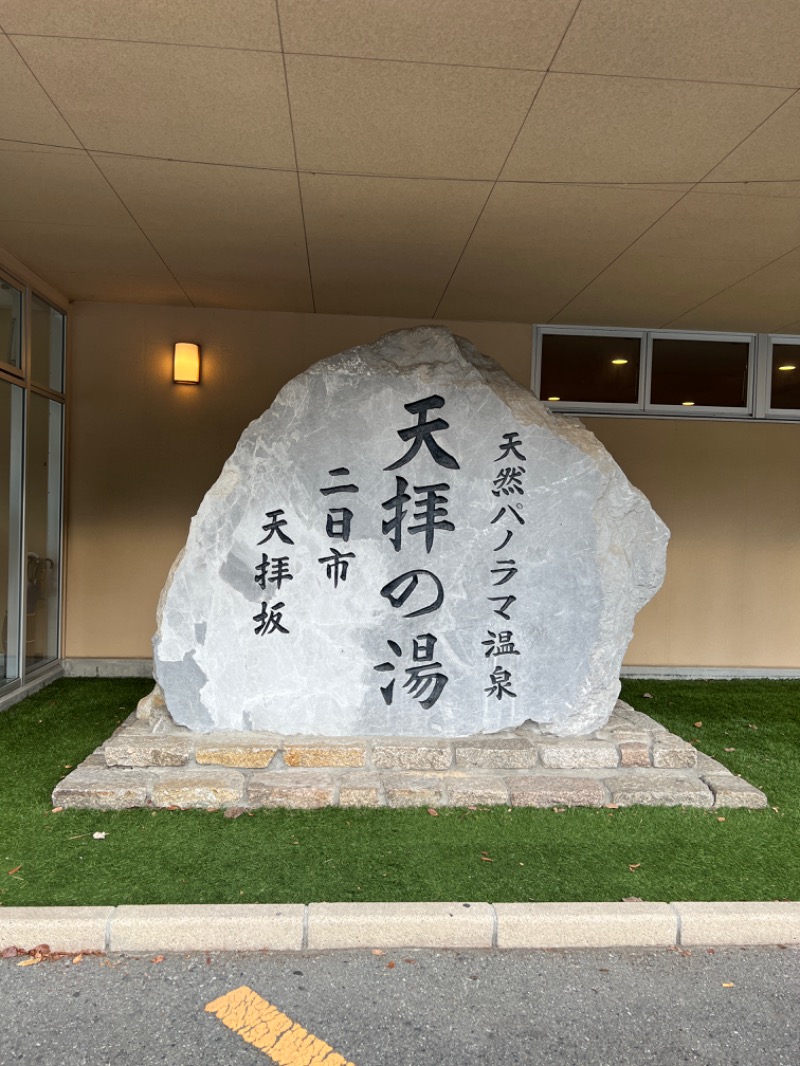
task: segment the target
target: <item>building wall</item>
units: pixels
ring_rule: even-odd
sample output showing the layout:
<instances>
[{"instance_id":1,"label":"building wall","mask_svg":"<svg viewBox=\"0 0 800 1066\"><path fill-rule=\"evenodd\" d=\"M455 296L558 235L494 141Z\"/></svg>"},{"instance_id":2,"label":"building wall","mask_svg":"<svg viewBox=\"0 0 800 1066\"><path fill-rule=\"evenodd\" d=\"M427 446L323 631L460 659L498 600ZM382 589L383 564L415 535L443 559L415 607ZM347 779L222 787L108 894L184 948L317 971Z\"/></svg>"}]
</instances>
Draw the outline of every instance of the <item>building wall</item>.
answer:
<instances>
[{"instance_id":1,"label":"building wall","mask_svg":"<svg viewBox=\"0 0 800 1066\"><path fill-rule=\"evenodd\" d=\"M184 543L190 519L248 422L262 413L283 383L318 359L416 322L403 320L90 303L73 304L69 473L66 653L67 657L143 657L149 654L158 596L172 561ZM800 529L800 494L794 489L800 452L800 433L795 426L605 418L586 420L635 484L645 492L673 532L665 587L637 619L635 637L625 661L630 665L800 668L800 620L794 606L800 592L800 566L795 565L796 530ZM500 362L519 382L529 383L531 326L497 323L446 323ZM171 350L175 340L197 340L203 347L203 384L199 389L171 385Z\"/></svg>"}]
</instances>

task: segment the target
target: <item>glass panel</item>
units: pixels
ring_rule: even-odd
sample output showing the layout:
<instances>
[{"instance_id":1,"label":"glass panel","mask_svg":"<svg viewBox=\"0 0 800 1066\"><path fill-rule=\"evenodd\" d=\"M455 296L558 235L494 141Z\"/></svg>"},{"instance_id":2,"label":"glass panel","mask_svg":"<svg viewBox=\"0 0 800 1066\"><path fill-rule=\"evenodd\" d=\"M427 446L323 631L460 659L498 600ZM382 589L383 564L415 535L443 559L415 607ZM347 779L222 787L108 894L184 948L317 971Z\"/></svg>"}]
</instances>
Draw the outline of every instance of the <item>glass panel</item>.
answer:
<instances>
[{"instance_id":1,"label":"glass panel","mask_svg":"<svg viewBox=\"0 0 800 1066\"><path fill-rule=\"evenodd\" d=\"M5 381L0 380L0 618L2 622L0 633L0 690L7 681L20 677L20 651L19 642L22 473L23 436L23 390Z\"/></svg>"},{"instance_id":2,"label":"glass panel","mask_svg":"<svg viewBox=\"0 0 800 1066\"><path fill-rule=\"evenodd\" d=\"M36 295L31 296L31 379L37 385L58 392L63 391L63 373L65 326L65 316Z\"/></svg>"},{"instance_id":3,"label":"glass panel","mask_svg":"<svg viewBox=\"0 0 800 1066\"><path fill-rule=\"evenodd\" d=\"M0 280L0 361L19 369L21 368L21 293L7 282Z\"/></svg>"},{"instance_id":4,"label":"glass panel","mask_svg":"<svg viewBox=\"0 0 800 1066\"><path fill-rule=\"evenodd\" d=\"M770 408L784 410L800 410L800 344L781 344L773 344L772 352Z\"/></svg>"},{"instance_id":5,"label":"glass panel","mask_svg":"<svg viewBox=\"0 0 800 1066\"><path fill-rule=\"evenodd\" d=\"M593 403L619 403L636 404L638 400L640 338L608 335L581 335L544 333L542 337L541 399Z\"/></svg>"},{"instance_id":6,"label":"glass panel","mask_svg":"<svg viewBox=\"0 0 800 1066\"><path fill-rule=\"evenodd\" d=\"M25 641L26 670L59 657L59 585L62 448L62 405L32 392L29 397L26 493L26 615Z\"/></svg>"},{"instance_id":7,"label":"glass panel","mask_svg":"<svg viewBox=\"0 0 800 1066\"><path fill-rule=\"evenodd\" d=\"M652 345L652 370L650 402L657 405L727 407L732 408L747 408L748 359L750 347L748 342L712 341L702 339L654 338Z\"/></svg>"}]
</instances>

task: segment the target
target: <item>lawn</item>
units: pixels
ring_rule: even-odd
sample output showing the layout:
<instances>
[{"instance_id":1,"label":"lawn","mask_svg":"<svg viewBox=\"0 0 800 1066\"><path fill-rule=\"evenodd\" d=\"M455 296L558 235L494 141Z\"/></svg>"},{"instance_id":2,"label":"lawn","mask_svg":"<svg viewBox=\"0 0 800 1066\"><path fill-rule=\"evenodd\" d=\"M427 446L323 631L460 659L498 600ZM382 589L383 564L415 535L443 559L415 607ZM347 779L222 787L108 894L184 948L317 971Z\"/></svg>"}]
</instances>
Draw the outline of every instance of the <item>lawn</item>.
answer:
<instances>
[{"instance_id":1,"label":"lawn","mask_svg":"<svg viewBox=\"0 0 800 1066\"><path fill-rule=\"evenodd\" d=\"M216 811L51 812L51 789L125 718L151 685L140 680L62 680L0 715L0 905L38 905L351 901L598 901L637 897L647 900L739 900L800 899L800 681L671 682L628 681L621 696L764 790L772 807L761 811L628 808L619 810L441 809L436 818L424 810L260 811L231 820Z\"/></svg>"}]
</instances>

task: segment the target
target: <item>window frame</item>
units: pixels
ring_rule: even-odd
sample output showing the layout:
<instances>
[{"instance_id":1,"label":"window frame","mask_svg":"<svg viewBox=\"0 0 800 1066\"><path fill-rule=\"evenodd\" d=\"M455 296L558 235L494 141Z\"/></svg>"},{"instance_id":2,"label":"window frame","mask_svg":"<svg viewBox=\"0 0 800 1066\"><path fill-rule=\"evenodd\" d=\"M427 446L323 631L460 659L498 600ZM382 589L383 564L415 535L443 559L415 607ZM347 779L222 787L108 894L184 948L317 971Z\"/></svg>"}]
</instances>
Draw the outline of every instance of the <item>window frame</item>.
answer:
<instances>
[{"instance_id":1,"label":"window frame","mask_svg":"<svg viewBox=\"0 0 800 1066\"><path fill-rule=\"evenodd\" d=\"M531 375L531 390L540 397L543 338L549 334L562 334L578 336L607 336L640 337L639 404L560 401L551 403L542 398L543 403L551 410L579 416L717 419L732 421L765 420L787 422L800 420L800 410L772 409L769 405L770 378L773 341L800 344L800 336L749 332L629 328L623 327L567 326L536 324L534 328ZM653 361L653 341L659 339L744 343L748 345L746 404L741 407L697 404L693 406L655 404L650 401Z\"/></svg>"},{"instance_id":2,"label":"window frame","mask_svg":"<svg viewBox=\"0 0 800 1066\"><path fill-rule=\"evenodd\" d=\"M800 335L769 334L764 336L764 354L762 360L763 371L762 375L763 417L773 420L787 421L800 420L800 408L773 408L771 402L772 398L771 391L772 368L775 348L777 346L793 344L800 347Z\"/></svg>"}]
</instances>

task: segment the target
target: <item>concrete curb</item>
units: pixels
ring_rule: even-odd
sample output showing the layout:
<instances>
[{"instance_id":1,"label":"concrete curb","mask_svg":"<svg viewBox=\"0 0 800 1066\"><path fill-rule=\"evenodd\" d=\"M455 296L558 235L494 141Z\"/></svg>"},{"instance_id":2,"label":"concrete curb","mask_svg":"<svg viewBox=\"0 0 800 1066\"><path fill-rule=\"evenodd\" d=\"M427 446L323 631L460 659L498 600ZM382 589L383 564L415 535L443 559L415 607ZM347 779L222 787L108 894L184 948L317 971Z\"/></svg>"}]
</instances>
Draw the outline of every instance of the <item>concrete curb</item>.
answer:
<instances>
[{"instance_id":1,"label":"concrete curb","mask_svg":"<svg viewBox=\"0 0 800 1066\"><path fill-rule=\"evenodd\" d=\"M556 903L313 903L309 905L233 905L0 908L0 949L11 946L26 950L44 943L54 952L285 951L356 948L521 949L767 945L800 943L800 902Z\"/></svg>"}]
</instances>

